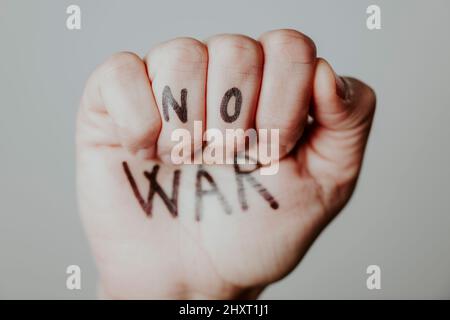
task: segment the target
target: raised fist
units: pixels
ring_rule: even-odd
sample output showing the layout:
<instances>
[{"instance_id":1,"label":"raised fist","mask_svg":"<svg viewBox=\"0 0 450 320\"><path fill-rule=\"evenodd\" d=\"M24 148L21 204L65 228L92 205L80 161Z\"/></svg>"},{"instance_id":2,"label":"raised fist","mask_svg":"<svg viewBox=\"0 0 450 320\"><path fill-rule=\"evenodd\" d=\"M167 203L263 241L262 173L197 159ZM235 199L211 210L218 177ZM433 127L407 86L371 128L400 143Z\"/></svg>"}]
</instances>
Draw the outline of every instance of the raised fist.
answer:
<instances>
[{"instance_id":1,"label":"raised fist","mask_svg":"<svg viewBox=\"0 0 450 320\"><path fill-rule=\"evenodd\" d=\"M351 196L359 173L375 107L375 95L369 87L356 79L337 76L326 61L317 57L314 42L302 33L291 30L278 30L265 33L257 41L242 35L219 35L202 42L189 38L179 38L156 46L143 59L132 53L117 53L97 68L89 79L82 97L77 126L77 173L80 210L99 270L101 295L108 298L218 298L255 298L269 284L288 274L299 262L317 235L343 207ZM225 139L227 132L250 132L243 144ZM236 156L243 145L244 155L256 150L257 159ZM181 133L189 133L192 139L187 143L178 139ZM231 155L232 162L220 162L220 153L226 158ZM217 160L213 163L205 161L208 157Z\"/></svg>"}]
</instances>

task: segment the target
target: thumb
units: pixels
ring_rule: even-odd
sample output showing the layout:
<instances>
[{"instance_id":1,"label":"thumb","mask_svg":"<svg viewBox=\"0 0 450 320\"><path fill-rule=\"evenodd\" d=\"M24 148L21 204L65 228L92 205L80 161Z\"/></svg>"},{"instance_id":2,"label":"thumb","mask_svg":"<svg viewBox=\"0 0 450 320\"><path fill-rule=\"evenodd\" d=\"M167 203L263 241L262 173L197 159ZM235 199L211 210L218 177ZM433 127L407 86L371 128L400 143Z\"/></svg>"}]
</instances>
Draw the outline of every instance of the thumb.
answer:
<instances>
[{"instance_id":1,"label":"thumb","mask_svg":"<svg viewBox=\"0 0 450 320\"><path fill-rule=\"evenodd\" d=\"M312 116L314 120L311 133L307 139L302 155L310 173L317 178L330 179L339 185L356 180L361 164L375 109L376 99L373 90L361 81L353 78L337 76L330 65L323 59L319 58L316 67L313 89L313 99Z\"/></svg>"}]
</instances>

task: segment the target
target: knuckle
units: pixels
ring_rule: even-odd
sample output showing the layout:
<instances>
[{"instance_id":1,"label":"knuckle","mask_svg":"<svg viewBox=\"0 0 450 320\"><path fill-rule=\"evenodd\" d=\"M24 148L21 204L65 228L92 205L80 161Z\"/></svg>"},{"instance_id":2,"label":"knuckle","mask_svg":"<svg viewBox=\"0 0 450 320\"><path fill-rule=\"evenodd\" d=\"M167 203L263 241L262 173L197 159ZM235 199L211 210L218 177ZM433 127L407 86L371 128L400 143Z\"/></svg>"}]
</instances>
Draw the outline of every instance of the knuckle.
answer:
<instances>
[{"instance_id":1,"label":"knuckle","mask_svg":"<svg viewBox=\"0 0 450 320\"><path fill-rule=\"evenodd\" d=\"M251 66L253 67L262 65L263 56L262 49L257 41L246 36L242 35L235 35L228 34L224 35L217 35L208 40L208 48L213 59L220 59L222 63L240 66Z\"/></svg>"},{"instance_id":2,"label":"knuckle","mask_svg":"<svg viewBox=\"0 0 450 320\"><path fill-rule=\"evenodd\" d=\"M191 38L177 38L163 44L161 50L166 58L170 59L171 63L178 64L183 64L187 63L194 64L202 64L207 62L207 51L205 45L199 41L195 39Z\"/></svg>"},{"instance_id":3,"label":"knuckle","mask_svg":"<svg viewBox=\"0 0 450 320\"><path fill-rule=\"evenodd\" d=\"M139 56L133 53L129 52L120 52L114 54L104 62L102 66L103 74L114 77L121 77L125 73L136 70L142 67L142 61Z\"/></svg>"},{"instance_id":4,"label":"knuckle","mask_svg":"<svg viewBox=\"0 0 450 320\"><path fill-rule=\"evenodd\" d=\"M258 127L261 128L271 129L275 129L279 130L280 136L281 137L289 134L298 129L299 125L295 120L289 118L273 116L267 117L268 116L264 117L259 116L257 120L258 120Z\"/></svg>"},{"instance_id":5,"label":"knuckle","mask_svg":"<svg viewBox=\"0 0 450 320\"><path fill-rule=\"evenodd\" d=\"M355 98L368 112L371 116L374 114L376 107L376 94L373 88L364 82L357 79L351 77L347 77L352 84Z\"/></svg>"},{"instance_id":6,"label":"knuckle","mask_svg":"<svg viewBox=\"0 0 450 320\"><path fill-rule=\"evenodd\" d=\"M284 29L280 30L276 30L265 33L260 39L261 42L267 55L274 56L289 62L294 63L309 64L315 61L316 55L316 46L312 39L298 31L289 29Z\"/></svg>"},{"instance_id":7,"label":"knuckle","mask_svg":"<svg viewBox=\"0 0 450 320\"><path fill-rule=\"evenodd\" d=\"M147 54L145 59L149 75L152 80L155 77L158 71L164 68L174 71L183 72L195 72L201 70L206 69L207 65L208 57L206 46L201 42L195 39L186 37L184 38L177 38L161 44L154 48Z\"/></svg>"},{"instance_id":8,"label":"knuckle","mask_svg":"<svg viewBox=\"0 0 450 320\"><path fill-rule=\"evenodd\" d=\"M374 112L376 108L376 100L377 102L376 94L373 88L369 86L366 86L367 93L367 97L369 108Z\"/></svg>"}]
</instances>

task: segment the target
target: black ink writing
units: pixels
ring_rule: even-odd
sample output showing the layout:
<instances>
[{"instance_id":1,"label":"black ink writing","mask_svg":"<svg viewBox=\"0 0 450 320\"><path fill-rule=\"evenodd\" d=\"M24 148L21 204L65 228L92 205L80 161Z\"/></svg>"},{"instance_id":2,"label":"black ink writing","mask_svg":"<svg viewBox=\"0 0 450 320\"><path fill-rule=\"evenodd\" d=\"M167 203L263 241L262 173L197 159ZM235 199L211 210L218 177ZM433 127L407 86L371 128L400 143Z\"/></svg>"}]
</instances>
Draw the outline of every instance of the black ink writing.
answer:
<instances>
[{"instance_id":1,"label":"black ink writing","mask_svg":"<svg viewBox=\"0 0 450 320\"><path fill-rule=\"evenodd\" d=\"M127 178L130 184L134 195L138 201L143 210L146 211L146 202L142 197L140 193L137 185L131 172L127 163L128 162L122 162L122 165L125 172Z\"/></svg>"},{"instance_id":2,"label":"black ink writing","mask_svg":"<svg viewBox=\"0 0 450 320\"><path fill-rule=\"evenodd\" d=\"M159 170L159 166L155 165L151 173L145 171L144 174L150 181L150 186L148 198L147 203L147 208L146 212L151 216L152 208L153 198L156 192L160 196L166 206L171 214L175 217L178 215L178 195L179 183L181 171L179 170L175 170L174 173L172 189L172 195L170 199L155 178Z\"/></svg>"},{"instance_id":3,"label":"black ink writing","mask_svg":"<svg viewBox=\"0 0 450 320\"><path fill-rule=\"evenodd\" d=\"M172 94L170 87L166 85L163 90L162 100L162 104L164 120L168 122L169 120L169 112L168 110L169 106L173 108L182 123L187 123L187 108L186 104L187 96L187 89L181 89L181 106L175 99Z\"/></svg>"},{"instance_id":4,"label":"black ink writing","mask_svg":"<svg viewBox=\"0 0 450 320\"><path fill-rule=\"evenodd\" d=\"M206 195L216 195L224 210L226 214L231 214L232 211L231 208L223 194L218 187L215 181L209 173L205 170L200 165L196 177L196 208L195 219L200 222L203 210L203 197ZM211 188L207 190L203 189L202 180L205 179L210 184Z\"/></svg>"},{"instance_id":5,"label":"black ink writing","mask_svg":"<svg viewBox=\"0 0 450 320\"><path fill-rule=\"evenodd\" d=\"M154 166L151 173L144 171L144 176L148 179L150 184L148 196L146 202L143 198L140 193L136 183L127 163L123 161L123 167L126 175L132 188L133 192L139 203L141 207L148 216L152 216L153 203L153 199L155 194L159 195L162 200L169 211L173 217L177 217L178 213L178 196L181 170L175 170L173 179L172 188L172 194L170 198L160 185L157 180L157 175L160 168L158 164Z\"/></svg>"},{"instance_id":6,"label":"black ink writing","mask_svg":"<svg viewBox=\"0 0 450 320\"><path fill-rule=\"evenodd\" d=\"M236 121L239 116L241 110L242 100L242 96L241 92L238 88L234 87L233 87L226 92L222 100L220 109L220 113L223 120L228 123L232 123L232 122ZM228 112L228 106L229 102L232 97L235 97L235 105L234 112L231 116Z\"/></svg>"},{"instance_id":7,"label":"black ink writing","mask_svg":"<svg viewBox=\"0 0 450 320\"><path fill-rule=\"evenodd\" d=\"M149 191L146 201L142 196L127 163L126 161L122 163L124 171L132 189L133 193L144 212L151 218L153 210L153 200L156 193L162 200L171 215L175 218L178 216L178 199L181 170L175 170L173 176L171 197L168 196L157 180L157 175L161 166L155 164L151 172L144 171L144 175L149 181ZM215 195L219 201L226 214L231 214L232 210L230 205L214 179L202 166L199 166L196 176L195 191L195 220L200 221L203 214L203 198L207 195ZM279 204L270 192L254 177L251 174L262 166L258 162L252 170L243 170L238 163L234 165L234 170L236 179L239 203L243 211L249 210L244 182L245 181L251 185L274 210L279 209ZM203 179L210 185L209 189L205 189L203 185Z\"/></svg>"},{"instance_id":8,"label":"black ink writing","mask_svg":"<svg viewBox=\"0 0 450 320\"><path fill-rule=\"evenodd\" d=\"M279 204L269 191L259 182L250 174L260 168L261 164L258 162L253 170L242 170L239 164L235 163L234 166L235 175L238 189L238 197L241 207L244 211L248 210L248 204L244 184L244 179L268 202L271 208L275 210L279 208Z\"/></svg>"}]
</instances>

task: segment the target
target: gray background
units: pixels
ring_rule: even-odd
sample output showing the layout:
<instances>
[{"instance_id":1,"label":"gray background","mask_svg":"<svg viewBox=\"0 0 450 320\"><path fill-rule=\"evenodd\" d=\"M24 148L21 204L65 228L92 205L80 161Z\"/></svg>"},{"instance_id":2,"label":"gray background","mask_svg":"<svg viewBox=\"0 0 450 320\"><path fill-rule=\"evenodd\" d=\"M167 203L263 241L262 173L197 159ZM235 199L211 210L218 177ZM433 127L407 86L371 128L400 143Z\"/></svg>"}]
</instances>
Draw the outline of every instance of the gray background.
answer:
<instances>
[{"instance_id":1,"label":"gray background","mask_svg":"<svg viewBox=\"0 0 450 320\"><path fill-rule=\"evenodd\" d=\"M339 72L362 78L374 87L378 96L378 108L359 184L351 202L323 233L294 272L284 279L268 288L262 298L368 298L450 298L450 150L449 59L450 1L260 1L225 0L221 1L36 1L0 0L0 298L95 298L96 272L77 212L75 193L74 150L74 128L77 105L85 80L94 67L114 52L124 50L134 51L142 55L155 43L178 36L192 36L202 39L216 33L242 33L256 37L266 30L278 28L295 28L311 36L316 42L319 55L326 57ZM65 269L71 263L82 267L82 291L68 291L65 287ZM82 9L82 31L70 31L65 28L66 6L77 3ZM382 10L382 30L370 31L365 27L366 9L369 4L379 4ZM376 264L382 268L382 289L369 291L366 287L366 266Z\"/></svg>"}]
</instances>

